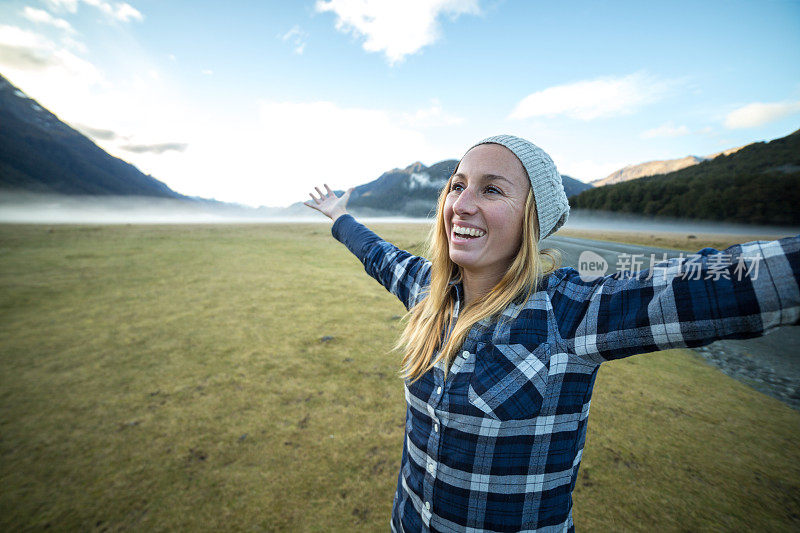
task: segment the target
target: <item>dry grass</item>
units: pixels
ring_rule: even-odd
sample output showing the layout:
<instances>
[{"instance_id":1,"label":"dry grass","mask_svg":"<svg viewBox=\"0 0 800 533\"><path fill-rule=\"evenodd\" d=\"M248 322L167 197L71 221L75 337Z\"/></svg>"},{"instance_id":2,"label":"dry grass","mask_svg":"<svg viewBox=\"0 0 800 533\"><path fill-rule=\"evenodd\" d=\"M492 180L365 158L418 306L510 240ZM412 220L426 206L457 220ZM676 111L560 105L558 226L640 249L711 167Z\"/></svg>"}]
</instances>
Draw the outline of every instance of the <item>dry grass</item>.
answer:
<instances>
[{"instance_id":1,"label":"dry grass","mask_svg":"<svg viewBox=\"0 0 800 533\"><path fill-rule=\"evenodd\" d=\"M387 353L397 336L403 306L365 274L360 264L321 224L222 226L0 226L0 505L0 530L151 530L386 531L400 461L405 410L402 385L396 374L399 357ZM598 378L584 459L576 490L574 514L578 530L788 530L800 527L800 413L723 375L689 352L679 350L635 357L605 365ZM427 228L411 225L374 226L380 235L418 253Z\"/></svg>"}]
</instances>

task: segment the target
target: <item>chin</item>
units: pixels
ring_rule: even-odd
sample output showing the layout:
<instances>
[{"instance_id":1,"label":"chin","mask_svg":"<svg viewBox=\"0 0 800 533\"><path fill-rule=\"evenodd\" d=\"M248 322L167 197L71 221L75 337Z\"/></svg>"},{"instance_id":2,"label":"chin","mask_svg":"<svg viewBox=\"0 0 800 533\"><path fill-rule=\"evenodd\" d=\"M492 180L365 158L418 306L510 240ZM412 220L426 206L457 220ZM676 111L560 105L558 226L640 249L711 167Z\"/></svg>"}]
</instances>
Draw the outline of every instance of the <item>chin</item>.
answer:
<instances>
[{"instance_id":1,"label":"chin","mask_svg":"<svg viewBox=\"0 0 800 533\"><path fill-rule=\"evenodd\" d=\"M454 256L451 252L450 256L450 260L455 264L463 269L465 268L469 268L472 266L472 262L467 259L468 258L461 257L457 254Z\"/></svg>"}]
</instances>

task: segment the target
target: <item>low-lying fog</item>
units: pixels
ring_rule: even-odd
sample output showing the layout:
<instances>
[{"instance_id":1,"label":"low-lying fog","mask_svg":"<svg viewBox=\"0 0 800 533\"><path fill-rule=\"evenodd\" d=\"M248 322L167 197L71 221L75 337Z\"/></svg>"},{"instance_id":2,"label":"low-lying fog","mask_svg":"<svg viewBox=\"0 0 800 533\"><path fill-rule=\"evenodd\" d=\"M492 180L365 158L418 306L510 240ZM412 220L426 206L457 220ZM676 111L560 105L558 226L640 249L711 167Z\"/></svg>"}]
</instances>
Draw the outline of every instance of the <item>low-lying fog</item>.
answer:
<instances>
[{"instance_id":1,"label":"low-lying fog","mask_svg":"<svg viewBox=\"0 0 800 533\"><path fill-rule=\"evenodd\" d=\"M304 222L330 222L327 217L302 204L287 208L252 208L228 204L142 197L110 196L106 197L53 195L22 193L0 193L0 223L67 224L174 224ZM786 235L800 233L800 228L744 225L728 223L698 222L651 218L631 215L598 213L573 210L566 227L573 229L633 231L744 234L753 235ZM375 214L353 210L353 214L365 223L388 222L430 223L432 219L375 216Z\"/></svg>"}]
</instances>

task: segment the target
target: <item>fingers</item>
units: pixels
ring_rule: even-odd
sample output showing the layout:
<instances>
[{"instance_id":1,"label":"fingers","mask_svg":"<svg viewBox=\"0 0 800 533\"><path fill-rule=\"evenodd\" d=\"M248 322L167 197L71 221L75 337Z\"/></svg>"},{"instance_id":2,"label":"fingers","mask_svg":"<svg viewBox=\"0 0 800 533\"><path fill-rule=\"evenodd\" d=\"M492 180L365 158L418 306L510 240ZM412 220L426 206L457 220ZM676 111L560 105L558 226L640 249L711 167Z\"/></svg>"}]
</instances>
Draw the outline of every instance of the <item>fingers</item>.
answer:
<instances>
[{"instance_id":1,"label":"fingers","mask_svg":"<svg viewBox=\"0 0 800 533\"><path fill-rule=\"evenodd\" d=\"M315 189L320 198L316 198L313 193L309 193L309 196L313 199L316 204L322 203L326 198L332 196L336 198L334 191L327 184L323 184L327 192L323 193L320 188L315 186ZM349 193L354 189L352 188L347 192Z\"/></svg>"},{"instance_id":2,"label":"fingers","mask_svg":"<svg viewBox=\"0 0 800 533\"><path fill-rule=\"evenodd\" d=\"M323 192L320 189L319 191L319 187L313 187L317 190L317 194L319 194L319 198L324 201L325 199L328 195ZM335 194L334 197L336 196Z\"/></svg>"}]
</instances>

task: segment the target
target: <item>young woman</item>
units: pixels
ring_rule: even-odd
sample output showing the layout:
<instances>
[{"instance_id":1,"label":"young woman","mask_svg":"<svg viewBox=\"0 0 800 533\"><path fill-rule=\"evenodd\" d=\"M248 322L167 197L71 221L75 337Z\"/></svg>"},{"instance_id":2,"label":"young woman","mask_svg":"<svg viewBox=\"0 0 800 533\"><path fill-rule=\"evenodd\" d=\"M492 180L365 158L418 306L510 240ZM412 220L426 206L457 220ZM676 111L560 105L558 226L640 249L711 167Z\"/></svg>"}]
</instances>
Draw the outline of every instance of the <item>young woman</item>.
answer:
<instances>
[{"instance_id":1,"label":"young woman","mask_svg":"<svg viewBox=\"0 0 800 533\"><path fill-rule=\"evenodd\" d=\"M367 272L402 301L408 310L407 324L396 347L404 351L401 368L407 404L404 447L391 518L391 531L573 531L572 497L585 439L590 400L599 365L605 361L661 349L708 344L716 339L754 337L782 324L796 324L800 315L800 238L736 245L723 252L705 248L692 261L684 258L663 262L646 271L583 280L573 268L558 268L550 252L538 249L538 242L562 227L570 211L558 171L548 155L530 142L513 136L501 135L482 140L467 151L438 197L436 221L430 235L430 261L401 250L377 236L345 211L352 188L338 198L328 186L305 204L334 219L332 234L362 261Z\"/></svg>"}]
</instances>

